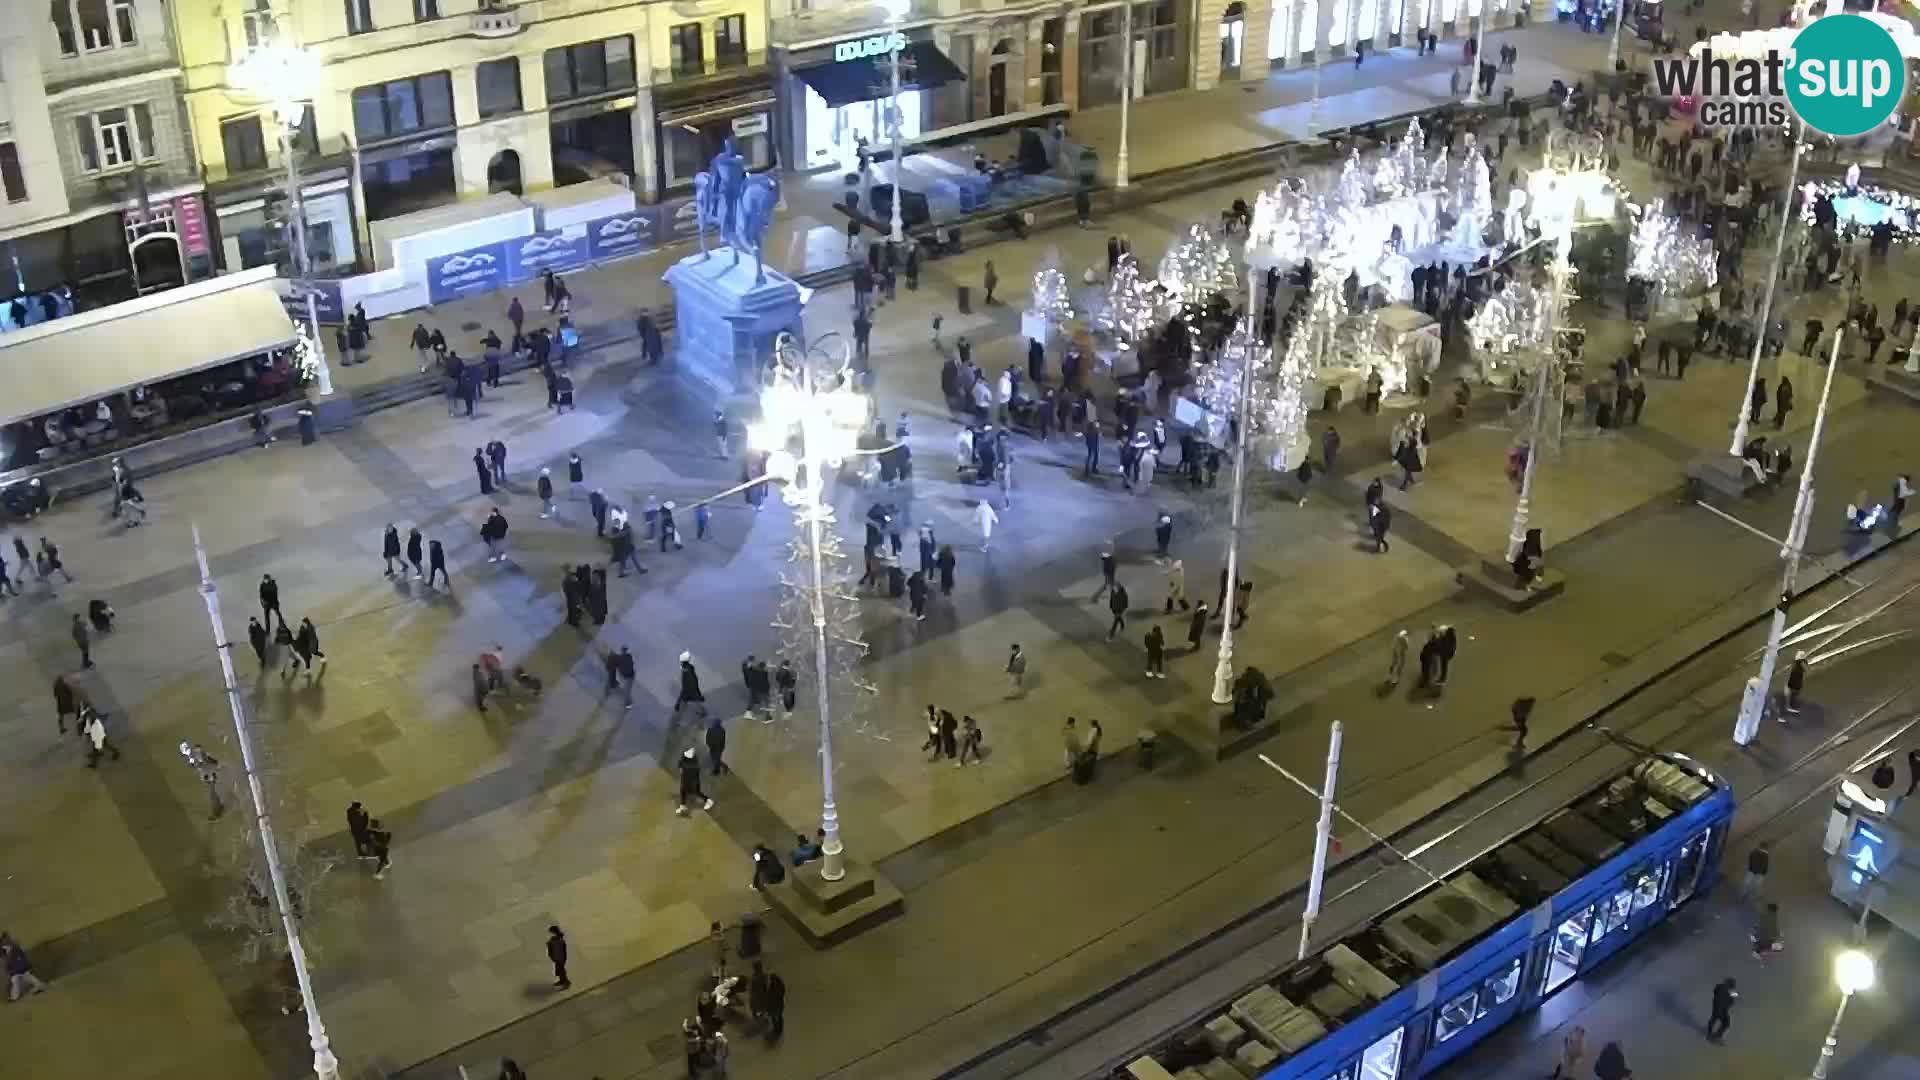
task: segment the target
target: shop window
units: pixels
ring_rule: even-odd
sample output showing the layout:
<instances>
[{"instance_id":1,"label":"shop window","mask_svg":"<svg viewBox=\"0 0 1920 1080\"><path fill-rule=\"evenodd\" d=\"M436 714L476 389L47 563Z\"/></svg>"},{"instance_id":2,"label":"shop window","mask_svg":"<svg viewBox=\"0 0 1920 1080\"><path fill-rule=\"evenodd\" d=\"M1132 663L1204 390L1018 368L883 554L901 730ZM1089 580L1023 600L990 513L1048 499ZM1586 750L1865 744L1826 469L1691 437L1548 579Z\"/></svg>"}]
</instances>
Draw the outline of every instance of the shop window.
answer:
<instances>
[{"instance_id":1,"label":"shop window","mask_svg":"<svg viewBox=\"0 0 1920 1080\"><path fill-rule=\"evenodd\" d=\"M1486 1016L1492 1009L1512 999L1517 992L1521 975L1522 960L1516 956L1504 969L1485 980L1479 992L1477 1005L1474 1017L1476 1021Z\"/></svg>"},{"instance_id":2,"label":"shop window","mask_svg":"<svg viewBox=\"0 0 1920 1080\"><path fill-rule=\"evenodd\" d=\"M748 62L745 16L736 14L721 18L715 22L715 40L716 66L720 68L743 66Z\"/></svg>"},{"instance_id":3,"label":"shop window","mask_svg":"<svg viewBox=\"0 0 1920 1080\"><path fill-rule=\"evenodd\" d=\"M1045 20L1042 30L1041 63L1042 101L1044 105L1060 104L1063 100L1063 80L1062 57L1064 45L1064 19L1057 17Z\"/></svg>"},{"instance_id":4,"label":"shop window","mask_svg":"<svg viewBox=\"0 0 1920 1080\"><path fill-rule=\"evenodd\" d=\"M543 64L549 101L561 102L629 88L634 85L633 42L631 36L620 36L548 50L544 55Z\"/></svg>"},{"instance_id":5,"label":"shop window","mask_svg":"<svg viewBox=\"0 0 1920 1080\"><path fill-rule=\"evenodd\" d=\"M479 116L485 118L519 111L522 107L519 61L516 57L481 62L476 69L476 91Z\"/></svg>"},{"instance_id":6,"label":"shop window","mask_svg":"<svg viewBox=\"0 0 1920 1080\"><path fill-rule=\"evenodd\" d=\"M1393 1032L1368 1047L1361 1057L1361 1080L1397 1080L1405 1028L1396 1028Z\"/></svg>"},{"instance_id":7,"label":"shop window","mask_svg":"<svg viewBox=\"0 0 1920 1080\"><path fill-rule=\"evenodd\" d=\"M371 12L371 0L345 0L346 21L349 34L358 34L370 32L375 28Z\"/></svg>"},{"instance_id":8,"label":"shop window","mask_svg":"<svg viewBox=\"0 0 1920 1080\"><path fill-rule=\"evenodd\" d=\"M415 22L421 22L437 20L441 17L437 0L413 0L413 10Z\"/></svg>"},{"instance_id":9,"label":"shop window","mask_svg":"<svg viewBox=\"0 0 1920 1080\"><path fill-rule=\"evenodd\" d=\"M1443 1043L1450 1040L1471 1025L1475 1018L1479 993L1477 988L1459 995L1441 1005L1435 1020L1435 1043Z\"/></svg>"},{"instance_id":10,"label":"shop window","mask_svg":"<svg viewBox=\"0 0 1920 1080\"><path fill-rule=\"evenodd\" d=\"M1641 872L1634 883L1632 911L1636 914L1658 902L1666 878L1668 863L1662 863L1650 869Z\"/></svg>"},{"instance_id":11,"label":"shop window","mask_svg":"<svg viewBox=\"0 0 1920 1080\"><path fill-rule=\"evenodd\" d=\"M1578 971L1595 917L1595 907L1589 907L1560 923L1553 935L1550 953L1542 988L1542 993L1551 993L1573 978Z\"/></svg>"},{"instance_id":12,"label":"shop window","mask_svg":"<svg viewBox=\"0 0 1920 1080\"><path fill-rule=\"evenodd\" d=\"M705 28L699 23L687 23L670 27L670 61L672 74L677 77L696 75L704 73L703 37Z\"/></svg>"},{"instance_id":13,"label":"shop window","mask_svg":"<svg viewBox=\"0 0 1920 1080\"><path fill-rule=\"evenodd\" d=\"M93 172L121 169L154 157L150 113L146 105L137 105L130 108L116 108L75 118L76 139L84 171Z\"/></svg>"},{"instance_id":14,"label":"shop window","mask_svg":"<svg viewBox=\"0 0 1920 1080\"><path fill-rule=\"evenodd\" d=\"M355 131L361 144L408 135L416 132L453 126L453 115L449 73L443 71L357 88L352 96Z\"/></svg>"},{"instance_id":15,"label":"shop window","mask_svg":"<svg viewBox=\"0 0 1920 1080\"><path fill-rule=\"evenodd\" d=\"M268 165L261 121L258 114L221 121L221 134L228 174L236 174L265 169Z\"/></svg>"},{"instance_id":16,"label":"shop window","mask_svg":"<svg viewBox=\"0 0 1920 1080\"><path fill-rule=\"evenodd\" d=\"M1299 53L1310 53L1315 50L1318 12L1318 0L1306 0L1300 9L1296 46Z\"/></svg>"},{"instance_id":17,"label":"shop window","mask_svg":"<svg viewBox=\"0 0 1920 1080\"><path fill-rule=\"evenodd\" d=\"M12 203L26 200L28 195L18 154L17 145L11 141L0 143L0 185L8 202Z\"/></svg>"}]
</instances>

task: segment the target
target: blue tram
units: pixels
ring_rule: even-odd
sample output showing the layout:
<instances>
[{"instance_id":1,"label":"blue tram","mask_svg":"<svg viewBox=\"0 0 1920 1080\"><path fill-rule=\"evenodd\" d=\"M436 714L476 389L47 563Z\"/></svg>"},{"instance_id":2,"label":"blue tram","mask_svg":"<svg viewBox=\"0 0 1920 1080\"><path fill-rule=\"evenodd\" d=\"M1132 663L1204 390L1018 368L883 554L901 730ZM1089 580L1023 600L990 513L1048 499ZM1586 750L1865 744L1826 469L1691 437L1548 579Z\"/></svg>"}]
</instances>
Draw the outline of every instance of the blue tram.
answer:
<instances>
[{"instance_id":1,"label":"blue tram","mask_svg":"<svg viewBox=\"0 0 1920 1080\"><path fill-rule=\"evenodd\" d=\"M1580 797L1359 930L1236 998L1224 1012L1117 1072L1129 1080L1408 1080L1429 1075L1521 1012L1528 1011L1624 947L1707 887L1715 877L1734 803L1730 789L1716 775L1683 755L1663 753L1638 759Z\"/></svg>"}]
</instances>

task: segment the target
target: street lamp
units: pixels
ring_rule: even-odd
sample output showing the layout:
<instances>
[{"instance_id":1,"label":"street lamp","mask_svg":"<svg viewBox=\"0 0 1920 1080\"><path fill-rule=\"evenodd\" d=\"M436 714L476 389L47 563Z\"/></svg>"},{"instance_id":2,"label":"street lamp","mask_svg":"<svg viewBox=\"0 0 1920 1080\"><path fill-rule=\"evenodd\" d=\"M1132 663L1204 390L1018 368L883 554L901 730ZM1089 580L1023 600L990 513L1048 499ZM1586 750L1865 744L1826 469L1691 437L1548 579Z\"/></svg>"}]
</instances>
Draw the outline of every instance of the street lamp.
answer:
<instances>
[{"instance_id":1,"label":"street lamp","mask_svg":"<svg viewBox=\"0 0 1920 1080\"><path fill-rule=\"evenodd\" d=\"M321 82L321 66L317 54L294 45L273 42L252 48L231 70L236 85L246 93L269 100L280 126L280 145L286 168L289 240L296 274L295 286L305 294L309 332L320 396L332 396L333 387L318 324L316 295L311 284L303 194L294 140L307 108L307 101Z\"/></svg>"},{"instance_id":2,"label":"street lamp","mask_svg":"<svg viewBox=\"0 0 1920 1080\"><path fill-rule=\"evenodd\" d=\"M1561 319L1569 298L1568 283L1573 273L1570 258L1572 219L1568 216L1556 219L1562 230L1553 239L1549 275L1551 286L1546 314L1548 322L1539 368L1527 455L1509 534L1505 559L1510 563L1517 559L1524 545L1529 523L1531 499L1544 430L1546 402L1552 391L1554 366L1559 363Z\"/></svg>"},{"instance_id":3,"label":"street lamp","mask_svg":"<svg viewBox=\"0 0 1920 1080\"><path fill-rule=\"evenodd\" d=\"M891 126L894 186L890 215L890 241L897 245L904 242L902 210L904 187L904 164L901 132L902 118L900 105L901 85L901 55L905 46L904 37L892 37L890 51L890 92L889 117ZM886 12L888 26L895 26L905 18L911 7L910 0L882 0L881 5Z\"/></svg>"},{"instance_id":4,"label":"street lamp","mask_svg":"<svg viewBox=\"0 0 1920 1080\"><path fill-rule=\"evenodd\" d=\"M1481 0L1481 6L1477 21L1475 41L1474 56L1469 73L1469 90L1465 103L1469 105L1477 105L1481 103L1479 65L1484 62L1484 40L1486 26L1494 0Z\"/></svg>"},{"instance_id":5,"label":"street lamp","mask_svg":"<svg viewBox=\"0 0 1920 1080\"><path fill-rule=\"evenodd\" d=\"M1120 143L1116 165L1116 189L1125 190L1129 183L1129 150L1130 102L1134 90L1133 57L1134 48L1132 22L1133 0L1123 0L1123 52L1120 127Z\"/></svg>"},{"instance_id":6,"label":"street lamp","mask_svg":"<svg viewBox=\"0 0 1920 1080\"><path fill-rule=\"evenodd\" d=\"M782 333L775 343L774 358L760 396L761 419L748 427L749 444L768 454L766 476L784 481L784 494L806 532L808 570L805 587L811 620L822 776L823 879L838 882L845 874L834 789L831 738L829 607L840 598L830 594L825 567L825 535L834 523L834 511L824 498L826 473L860 452L856 442L868 423L871 401L856 390L850 349L842 339L834 349L819 343L807 350L791 335Z\"/></svg>"},{"instance_id":7,"label":"street lamp","mask_svg":"<svg viewBox=\"0 0 1920 1080\"><path fill-rule=\"evenodd\" d=\"M1749 429L1749 396L1753 382L1759 378L1760 364L1769 332L1771 312L1777 282L1781 275L1784 239L1791 226L1799 159L1805 149L1802 138L1803 131L1796 128L1790 132L1791 144L1789 177L1783 193L1779 225L1758 319L1747 381L1742 385L1729 453L1737 458L1742 454Z\"/></svg>"},{"instance_id":8,"label":"street lamp","mask_svg":"<svg viewBox=\"0 0 1920 1080\"><path fill-rule=\"evenodd\" d=\"M1616 0L1615 27L1610 39L1607 61L1608 71L1610 75L1616 71L1620 57L1621 29L1624 23L1626 15L1625 5L1630 0Z\"/></svg>"},{"instance_id":9,"label":"street lamp","mask_svg":"<svg viewBox=\"0 0 1920 1080\"><path fill-rule=\"evenodd\" d=\"M224 691L232 718L263 857L271 881L273 904L280 918L307 1023L315 1076L320 1080L338 1080L339 1070L315 997L269 811L256 762L248 720L232 662L232 642L227 638L217 593L197 524L193 525L193 541L201 582L201 590L210 620L222 674ZM217 817L219 806L216 790L208 783ZM183 753L190 748L183 742Z\"/></svg>"},{"instance_id":10,"label":"street lamp","mask_svg":"<svg viewBox=\"0 0 1920 1080\"><path fill-rule=\"evenodd\" d=\"M1842 995L1819 1056L1811 1074L1812 1080L1826 1080L1830 1063L1837 1045L1837 1035L1849 1002L1855 993L1873 987L1876 977L1875 965L1871 956L1863 951L1850 949L1838 954L1835 963L1835 981Z\"/></svg>"}]
</instances>

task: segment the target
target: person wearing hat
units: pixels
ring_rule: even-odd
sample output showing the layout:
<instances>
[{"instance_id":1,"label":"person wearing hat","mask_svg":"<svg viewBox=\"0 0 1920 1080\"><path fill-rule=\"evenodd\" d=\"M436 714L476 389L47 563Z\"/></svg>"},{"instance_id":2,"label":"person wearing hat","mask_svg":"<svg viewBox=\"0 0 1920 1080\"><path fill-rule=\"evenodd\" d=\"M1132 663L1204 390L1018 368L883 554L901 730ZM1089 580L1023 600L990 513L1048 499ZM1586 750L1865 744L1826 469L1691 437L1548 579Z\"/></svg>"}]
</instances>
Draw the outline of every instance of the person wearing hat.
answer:
<instances>
[{"instance_id":1,"label":"person wearing hat","mask_svg":"<svg viewBox=\"0 0 1920 1080\"><path fill-rule=\"evenodd\" d=\"M658 520L659 552L666 553L670 541L677 550L681 547L673 517L675 503L670 500L661 505Z\"/></svg>"},{"instance_id":2,"label":"person wearing hat","mask_svg":"<svg viewBox=\"0 0 1920 1080\"><path fill-rule=\"evenodd\" d=\"M542 467L539 474L537 484L537 491L544 510L540 516L544 519L553 517L555 513L554 498L554 491L550 468Z\"/></svg>"},{"instance_id":3,"label":"person wearing hat","mask_svg":"<svg viewBox=\"0 0 1920 1080\"><path fill-rule=\"evenodd\" d=\"M1784 712L1788 714L1795 714L1799 712L1800 695L1803 689L1807 666L1807 652L1798 651L1789 669L1786 679L1786 704ZM1785 714L1778 719L1785 724Z\"/></svg>"},{"instance_id":4,"label":"person wearing hat","mask_svg":"<svg viewBox=\"0 0 1920 1080\"><path fill-rule=\"evenodd\" d=\"M701 786L701 763L695 748L690 746L684 750L678 763L679 787L678 803L675 813L680 816L686 816L689 812L689 806L696 801L700 802L702 810L711 810L714 804L713 800L704 793Z\"/></svg>"},{"instance_id":5,"label":"person wearing hat","mask_svg":"<svg viewBox=\"0 0 1920 1080\"><path fill-rule=\"evenodd\" d=\"M692 703L698 705L699 715L704 718L707 711L697 671L691 661L691 653L684 651L679 655L680 669L680 688L674 707L676 717L685 704Z\"/></svg>"}]
</instances>

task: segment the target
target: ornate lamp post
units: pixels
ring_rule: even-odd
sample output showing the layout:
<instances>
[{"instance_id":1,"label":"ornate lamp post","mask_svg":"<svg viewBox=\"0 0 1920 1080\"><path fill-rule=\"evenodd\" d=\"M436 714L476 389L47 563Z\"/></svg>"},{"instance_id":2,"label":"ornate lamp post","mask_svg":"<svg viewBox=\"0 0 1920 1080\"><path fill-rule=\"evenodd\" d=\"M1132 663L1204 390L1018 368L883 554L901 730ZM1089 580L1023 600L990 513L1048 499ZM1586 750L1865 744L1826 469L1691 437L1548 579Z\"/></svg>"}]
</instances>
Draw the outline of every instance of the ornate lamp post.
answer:
<instances>
[{"instance_id":1,"label":"ornate lamp post","mask_svg":"<svg viewBox=\"0 0 1920 1080\"><path fill-rule=\"evenodd\" d=\"M1123 4L1123 52L1120 127L1120 143L1116 164L1116 188L1124 190L1129 186L1130 108L1134 80L1133 61L1134 47L1132 13L1134 0L1126 0Z\"/></svg>"},{"instance_id":2,"label":"ornate lamp post","mask_svg":"<svg viewBox=\"0 0 1920 1080\"><path fill-rule=\"evenodd\" d=\"M270 101L280 126L280 146L286 169L289 244L297 280L295 285L305 296L309 336L320 396L332 396L333 388L317 317L317 300L310 283L311 268L307 247L304 202L295 137L307 110L307 101L321 84L321 67L318 55L297 46L274 42L252 48L231 70L235 82L243 91Z\"/></svg>"},{"instance_id":3,"label":"ornate lamp post","mask_svg":"<svg viewBox=\"0 0 1920 1080\"><path fill-rule=\"evenodd\" d=\"M901 56L904 46L904 39L894 38L895 47L890 49L890 95L889 102L893 160L894 189L890 215L890 242L900 244L904 241L902 211L904 187L904 166L901 130L902 120L900 105L901 83ZM910 10L910 0L883 0L882 6L887 14L887 23L891 26L901 22Z\"/></svg>"},{"instance_id":4,"label":"ornate lamp post","mask_svg":"<svg viewBox=\"0 0 1920 1080\"><path fill-rule=\"evenodd\" d=\"M785 497L805 531L807 555L806 590L811 617L822 776L823 879L839 881L845 873L834 788L831 737L831 682L829 607L839 598L830 594L824 549L827 534L834 522L834 511L824 498L827 472L858 453L857 440L869 420L870 400L855 390L850 350L842 340L835 349L819 343L805 350L796 339L783 333L775 345L775 362L760 396L762 419L749 427L749 443L768 454L766 476L785 481Z\"/></svg>"},{"instance_id":5,"label":"ornate lamp post","mask_svg":"<svg viewBox=\"0 0 1920 1080\"><path fill-rule=\"evenodd\" d=\"M1838 955L1835 964L1835 980L1841 992L1841 998L1815 1066L1811 1074L1812 1080L1826 1080L1829 1066L1837 1045L1837 1035L1849 1002L1855 993L1872 987L1876 979L1875 963L1870 955L1858 950L1847 950Z\"/></svg>"}]
</instances>

